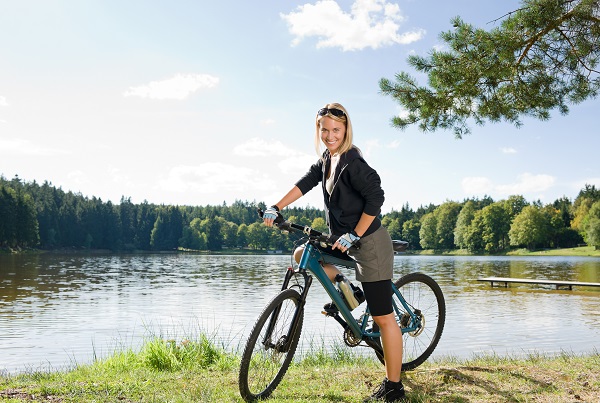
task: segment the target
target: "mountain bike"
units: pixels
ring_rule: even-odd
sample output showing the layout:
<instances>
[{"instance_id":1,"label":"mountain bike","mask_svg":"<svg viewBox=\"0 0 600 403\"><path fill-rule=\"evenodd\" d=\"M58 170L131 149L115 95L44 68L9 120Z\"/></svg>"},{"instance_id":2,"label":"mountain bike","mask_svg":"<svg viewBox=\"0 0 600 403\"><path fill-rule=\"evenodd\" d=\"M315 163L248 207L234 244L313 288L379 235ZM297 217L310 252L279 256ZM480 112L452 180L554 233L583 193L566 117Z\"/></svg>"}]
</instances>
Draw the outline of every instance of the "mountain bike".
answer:
<instances>
[{"instance_id":1,"label":"mountain bike","mask_svg":"<svg viewBox=\"0 0 600 403\"><path fill-rule=\"evenodd\" d=\"M256 321L250 333L242 355L239 376L239 388L242 398L248 402L268 398L280 383L291 363L298 345L303 325L305 304L314 276L323 287L337 308L334 312L323 312L338 322L343 329L343 341L350 347L365 345L373 349L380 362L385 363L379 329L372 319L367 304L359 317L355 318L346 304L342 293L328 277L320 262L351 268L356 268L355 261L340 259L322 252L317 246L333 245L337 237L285 220L280 216L274 223L279 229L289 232L299 232L305 235L299 242L304 243L304 250L298 264L292 259L292 265L287 269L281 290L266 306ZM444 327L446 310L444 297L440 286L430 277L422 273L410 273L393 282L393 308L403 335L403 371L414 369L427 360L438 344ZM401 248L406 245L401 242L397 244Z\"/></svg>"}]
</instances>

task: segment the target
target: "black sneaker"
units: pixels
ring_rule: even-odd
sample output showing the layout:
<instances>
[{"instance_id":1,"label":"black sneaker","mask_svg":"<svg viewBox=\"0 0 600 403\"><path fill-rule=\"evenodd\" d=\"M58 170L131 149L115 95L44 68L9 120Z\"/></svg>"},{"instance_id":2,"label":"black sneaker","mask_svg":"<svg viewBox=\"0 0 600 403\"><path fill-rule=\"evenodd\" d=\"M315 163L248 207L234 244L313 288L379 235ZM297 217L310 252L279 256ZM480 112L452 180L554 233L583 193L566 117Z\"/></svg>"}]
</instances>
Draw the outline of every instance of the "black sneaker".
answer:
<instances>
[{"instance_id":1,"label":"black sneaker","mask_svg":"<svg viewBox=\"0 0 600 403\"><path fill-rule=\"evenodd\" d=\"M374 392L371 396L363 401L364 403L378 401L393 402L397 402L406 401L405 391L403 385L401 381L397 382L393 382L385 378L381 385Z\"/></svg>"}]
</instances>

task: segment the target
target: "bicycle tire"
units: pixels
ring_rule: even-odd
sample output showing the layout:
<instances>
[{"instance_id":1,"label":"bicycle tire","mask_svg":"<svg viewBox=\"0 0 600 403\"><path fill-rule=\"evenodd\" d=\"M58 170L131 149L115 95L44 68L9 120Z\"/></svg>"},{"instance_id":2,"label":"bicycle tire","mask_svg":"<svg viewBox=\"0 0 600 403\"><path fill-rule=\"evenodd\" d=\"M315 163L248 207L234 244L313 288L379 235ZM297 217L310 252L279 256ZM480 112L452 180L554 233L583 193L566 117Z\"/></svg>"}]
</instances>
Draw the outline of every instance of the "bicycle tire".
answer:
<instances>
[{"instance_id":1,"label":"bicycle tire","mask_svg":"<svg viewBox=\"0 0 600 403\"><path fill-rule=\"evenodd\" d=\"M290 365L297 347L303 324L304 309L300 305L301 296L296 290L288 289L283 291L272 299L258 318L250 334L242 356L239 377L239 388L242 398L248 402L265 399L270 396L282 379ZM290 330L293 319L297 312L299 316L296 330L291 338L287 351L276 351L282 342L290 337L286 333ZM272 335L268 338L269 346L259 340L265 340L269 327L273 327ZM276 318L273 324L271 318Z\"/></svg>"},{"instance_id":2,"label":"bicycle tire","mask_svg":"<svg viewBox=\"0 0 600 403\"><path fill-rule=\"evenodd\" d=\"M445 325L446 309L445 301L442 290L435 280L423 273L410 273L396 281L395 285L400 291L405 300L412 310L418 309L421 313L423 327L414 332L407 332L403 334L403 359L402 370L406 371L415 369L426 361L435 349L441 337ZM395 302L402 314L404 309L396 295L393 296Z\"/></svg>"}]
</instances>

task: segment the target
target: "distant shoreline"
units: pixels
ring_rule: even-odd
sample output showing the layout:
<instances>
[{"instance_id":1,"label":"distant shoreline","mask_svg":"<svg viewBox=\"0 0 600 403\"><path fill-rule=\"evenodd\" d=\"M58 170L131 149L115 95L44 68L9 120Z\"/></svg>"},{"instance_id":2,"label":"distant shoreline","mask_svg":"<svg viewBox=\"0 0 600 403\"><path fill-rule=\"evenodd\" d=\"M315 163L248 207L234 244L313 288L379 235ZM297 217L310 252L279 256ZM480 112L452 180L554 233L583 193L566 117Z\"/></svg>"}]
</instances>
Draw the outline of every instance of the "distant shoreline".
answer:
<instances>
[{"instance_id":1,"label":"distant shoreline","mask_svg":"<svg viewBox=\"0 0 600 403\"><path fill-rule=\"evenodd\" d=\"M15 250L4 248L0 248L0 254L114 254L159 254L184 253L214 255L266 255L270 256L287 255L292 251L283 251L244 249L237 248L233 249L223 249L219 251L195 250L189 250L181 249L170 251L162 251L124 250L118 251L91 249L59 249L47 250L35 249ZM572 256L585 257L600 257L600 249L596 250L593 246L582 246L573 248L546 249L531 251L524 249L518 249L496 254L474 254L469 252L465 249L445 250L441 251L427 250L409 250L397 254L397 256L408 255L447 256L561 256L568 257Z\"/></svg>"}]
</instances>

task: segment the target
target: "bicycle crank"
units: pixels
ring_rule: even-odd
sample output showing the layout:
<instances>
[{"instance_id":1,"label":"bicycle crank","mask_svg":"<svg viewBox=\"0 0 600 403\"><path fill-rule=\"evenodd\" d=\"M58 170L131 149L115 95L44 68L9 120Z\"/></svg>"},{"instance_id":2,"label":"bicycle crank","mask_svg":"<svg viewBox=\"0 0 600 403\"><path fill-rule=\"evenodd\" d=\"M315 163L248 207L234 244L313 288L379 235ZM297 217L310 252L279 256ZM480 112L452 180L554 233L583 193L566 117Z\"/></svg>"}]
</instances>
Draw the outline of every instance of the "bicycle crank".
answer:
<instances>
[{"instance_id":1,"label":"bicycle crank","mask_svg":"<svg viewBox=\"0 0 600 403\"><path fill-rule=\"evenodd\" d=\"M361 339L356 337L350 328L347 328L344 332L343 338L346 345L350 347L355 347L359 345L361 341Z\"/></svg>"}]
</instances>

